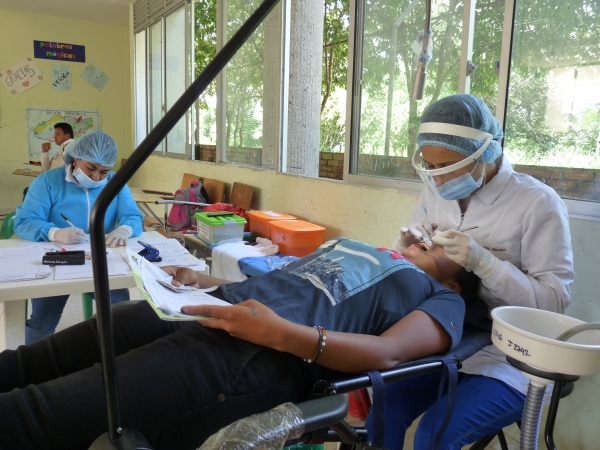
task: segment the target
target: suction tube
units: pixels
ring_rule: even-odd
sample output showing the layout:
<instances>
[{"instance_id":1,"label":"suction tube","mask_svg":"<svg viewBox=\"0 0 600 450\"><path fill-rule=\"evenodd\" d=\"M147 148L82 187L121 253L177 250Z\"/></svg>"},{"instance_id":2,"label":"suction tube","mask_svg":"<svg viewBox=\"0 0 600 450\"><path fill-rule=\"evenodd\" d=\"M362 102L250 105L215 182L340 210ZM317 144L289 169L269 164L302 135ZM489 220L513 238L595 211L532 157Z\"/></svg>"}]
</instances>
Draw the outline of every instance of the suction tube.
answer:
<instances>
[{"instance_id":1,"label":"suction tube","mask_svg":"<svg viewBox=\"0 0 600 450\"><path fill-rule=\"evenodd\" d=\"M586 323L584 324L578 325L564 332L556 338L559 341L566 341L577 334L589 330L595 329L600 330L600 323Z\"/></svg>"},{"instance_id":2,"label":"suction tube","mask_svg":"<svg viewBox=\"0 0 600 450\"><path fill-rule=\"evenodd\" d=\"M538 440L545 390L546 385L538 386L532 380L529 385L521 423L520 446L520 450L537 450L538 446Z\"/></svg>"},{"instance_id":3,"label":"suction tube","mask_svg":"<svg viewBox=\"0 0 600 450\"><path fill-rule=\"evenodd\" d=\"M540 425L545 391L546 386L538 385L542 383L531 381L529 385L521 423L520 450L537 450ZM556 340L561 341L565 341L582 332L594 329L600 330L600 323L585 323L571 328L557 337Z\"/></svg>"}]
</instances>

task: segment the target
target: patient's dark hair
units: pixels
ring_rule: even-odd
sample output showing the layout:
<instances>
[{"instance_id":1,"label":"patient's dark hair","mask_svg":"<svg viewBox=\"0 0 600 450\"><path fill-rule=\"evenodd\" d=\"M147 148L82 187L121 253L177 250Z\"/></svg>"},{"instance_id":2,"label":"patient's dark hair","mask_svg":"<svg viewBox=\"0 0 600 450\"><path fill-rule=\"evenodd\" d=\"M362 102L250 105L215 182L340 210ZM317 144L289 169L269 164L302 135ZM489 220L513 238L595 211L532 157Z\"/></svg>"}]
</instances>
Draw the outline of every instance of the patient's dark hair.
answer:
<instances>
[{"instance_id":1,"label":"patient's dark hair","mask_svg":"<svg viewBox=\"0 0 600 450\"><path fill-rule=\"evenodd\" d=\"M54 125L54 129L59 128L63 131L64 134L69 134L71 139L73 139L74 135L73 130L71 125L67 123L62 122Z\"/></svg>"},{"instance_id":2,"label":"patient's dark hair","mask_svg":"<svg viewBox=\"0 0 600 450\"><path fill-rule=\"evenodd\" d=\"M480 278L472 272L463 269L457 274L456 279L457 283L460 285L461 289L460 295L464 300L466 304L476 299L478 292L480 284Z\"/></svg>"}]
</instances>

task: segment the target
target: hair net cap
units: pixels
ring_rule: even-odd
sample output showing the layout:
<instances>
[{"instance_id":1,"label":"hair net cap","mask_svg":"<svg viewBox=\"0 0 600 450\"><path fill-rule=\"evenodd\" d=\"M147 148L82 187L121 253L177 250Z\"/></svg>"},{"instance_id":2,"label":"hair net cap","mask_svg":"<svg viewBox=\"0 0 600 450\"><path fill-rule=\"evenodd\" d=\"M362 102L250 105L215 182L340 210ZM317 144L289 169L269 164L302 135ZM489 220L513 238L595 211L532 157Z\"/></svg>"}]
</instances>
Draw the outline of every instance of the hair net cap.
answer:
<instances>
[{"instance_id":1,"label":"hair net cap","mask_svg":"<svg viewBox=\"0 0 600 450\"><path fill-rule=\"evenodd\" d=\"M443 98L430 105L421 117L421 123L438 122L464 126L484 131L493 135L493 140L478 160L485 162L493 162L502 152L500 142L504 136L500 122L494 116L484 102L475 96L468 94L458 94ZM468 156L474 153L482 146L484 142L468 138L444 134L430 133L420 133L417 139L419 147L426 146L439 146Z\"/></svg>"},{"instance_id":2,"label":"hair net cap","mask_svg":"<svg viewBox=\"0 0 600 450\"><path fill-rule=\"evenodd\" d=\"M103 131L92 131L77 139L69 146L63 156L63 158L66 164L72 164L75 159L81 159L102 165L108 167L113 167L117 159L118 150L116 143L112 137Z\"/></svg>"}]
</instances>

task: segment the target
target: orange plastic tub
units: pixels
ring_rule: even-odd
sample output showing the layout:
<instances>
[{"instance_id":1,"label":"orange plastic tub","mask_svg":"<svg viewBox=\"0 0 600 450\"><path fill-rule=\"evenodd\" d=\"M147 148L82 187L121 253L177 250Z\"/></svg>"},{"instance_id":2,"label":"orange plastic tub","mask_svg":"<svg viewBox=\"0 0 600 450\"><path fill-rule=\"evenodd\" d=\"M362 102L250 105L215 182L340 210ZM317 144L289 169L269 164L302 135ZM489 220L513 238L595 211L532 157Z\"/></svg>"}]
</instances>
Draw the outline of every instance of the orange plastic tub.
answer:
<instances>
[{"instance_id":1,"label":"orange plastic tub","mask_svg":"<svg viewBox=\"0 0 600 450\"><path fill-rule=\"evenodd\" d=\"M249 218L250 233L253 235L266 238L271 239L271 235L270 222L280 220L291 220L298 219L294 216L274 211L247 211Z\"/></svg>"},{"instance_id":2,"label":"orange plastic tub","mask_svg":"<svg viewBox=\"0 0 600 450\"><path fill-rule=\"evenodd\" d=\"M301 257L309 254L315 251L323 242L324 234L326 229L320 226L300 220L279 220L270 222L271 232L271 239L273 243L279 246L279 251L284 254L288 255Z\"/></svg>"}]
</instances>

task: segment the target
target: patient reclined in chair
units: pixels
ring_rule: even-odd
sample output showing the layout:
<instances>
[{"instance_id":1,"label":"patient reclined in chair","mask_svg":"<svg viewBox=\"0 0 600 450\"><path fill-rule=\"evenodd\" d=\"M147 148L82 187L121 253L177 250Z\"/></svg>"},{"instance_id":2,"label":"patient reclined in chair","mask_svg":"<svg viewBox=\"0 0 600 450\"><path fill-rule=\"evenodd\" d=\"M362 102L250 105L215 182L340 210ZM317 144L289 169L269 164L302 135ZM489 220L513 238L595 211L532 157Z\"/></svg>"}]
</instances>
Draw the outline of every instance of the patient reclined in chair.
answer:
<instances>
[{"instance_id":1,"label":"patient reclined in chair","mask_svg":"<svg viewBox=\"0 0 600 450\"><path fill-rule=\"evenodd\" d=\"M477 281L444 256L443 249L435 246L427 250L412 245L401 254L339 237L322 245L316 252L270 273L238 283L223 284L210 294L235 305L186 307L186 312L215 318L198 322L171 322L160 320L145 302L121 308L113 312L113 320L122 426L140 431L154 448L182 449L198 447L208 436L233 421L290 402L303 401L316 379L340 378L341 374L391 368L402 362L447 350L460 342L465 306L459 292L476 293ZM85 448L106 430L106 408L95 318L32 344L0 353L0 448ZM199 276L187 269L167 268L178 282L205 287L221 281Z\"/></svg>"}]
</instances>

